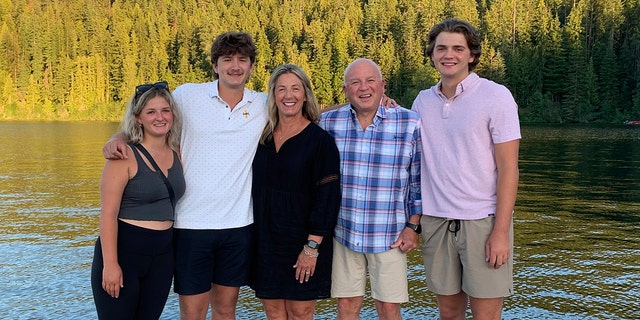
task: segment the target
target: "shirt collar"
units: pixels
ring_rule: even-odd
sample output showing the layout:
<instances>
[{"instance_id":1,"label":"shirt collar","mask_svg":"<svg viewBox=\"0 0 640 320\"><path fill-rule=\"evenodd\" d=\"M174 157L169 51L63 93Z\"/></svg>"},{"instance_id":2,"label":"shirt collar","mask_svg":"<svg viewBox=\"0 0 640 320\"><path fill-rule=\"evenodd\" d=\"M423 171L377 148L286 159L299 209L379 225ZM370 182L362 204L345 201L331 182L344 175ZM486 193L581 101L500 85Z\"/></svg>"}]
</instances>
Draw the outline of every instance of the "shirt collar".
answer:
<instances>
[{"instance_id":1,"label":"shirt collar","mask_svg":"<svg viewBox=\"0 0 640 320\"><path fill-rule=\"evenodd\" d=\"M387 111L384 106L380 105L379 105L375 115L374 117L373 124L377 126L380 122L383 119L387 117ZM356 112L355 110L350 103L346 106L350 112L350 114L352 121L358 121L357 118Z\"/></svg>"},{"instance_id":2,"label":"shirt collar","mask_svg":"<svg viewBox=\"0 0 640 320\"><path fill-rule=\"evenodd\" d=\"M452 98L456 97L473 86L480 78L476 73L472 72L456 86L456 92ZM440 80L435 87L437 94L445 98L446 101L446 97L442 94L441 89L441 80Z\"/></svg>"},{"instance_id":3,"label":"shirt collar","mask_svg":"<svg viewBox=\"0 0 640 320\"><path fill-rule=\"evenodd\" d=\"M218 85L219 81L220 80L216 80L212 82L209 82L209 86L207 89L208 92L210 97L219 99L220 101L224 101L219 95ZM245 87L244 89L243 98L241 102L247 102L249 103L253 101L255 97L256 92Z\"/></svg>"}]
</instances>

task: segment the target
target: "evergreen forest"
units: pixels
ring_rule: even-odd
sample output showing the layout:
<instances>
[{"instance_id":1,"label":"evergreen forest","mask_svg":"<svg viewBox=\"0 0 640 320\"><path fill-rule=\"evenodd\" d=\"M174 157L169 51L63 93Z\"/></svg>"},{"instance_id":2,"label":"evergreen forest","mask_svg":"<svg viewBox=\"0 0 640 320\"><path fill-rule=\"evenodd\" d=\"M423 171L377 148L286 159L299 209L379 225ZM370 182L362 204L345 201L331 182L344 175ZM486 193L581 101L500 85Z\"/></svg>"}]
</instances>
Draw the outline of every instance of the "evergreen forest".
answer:
<instances>
[{"instance_id":1,"label":"evergreen forest","mask_svg":"<svg viewBox=\"0 0 640 320\"><path fill-rule=\"evenodd\" d=\"M481 63L476 70L477 74L508 86L516 99L522 122L569 123L619 123L640 118L640 0L0 0L0 120L120 120L125 104L137 84L167 79L172 89L185 82L205 82L213 79L209 51L213 38L222 32L236 30L249 32L258 46L258 59L248 87L264 92L271 71L282 63L295 63L304 68L311 77L318 100L324 106L345 102L341 87L344 68L355 58L368 57L379 64L387 81L387 94L409 108L418 92L435 84L439 78L424 53L428 32L433 25L449 17L464 19L478 27L484 39Z\"/></svg>"}]
</instances>

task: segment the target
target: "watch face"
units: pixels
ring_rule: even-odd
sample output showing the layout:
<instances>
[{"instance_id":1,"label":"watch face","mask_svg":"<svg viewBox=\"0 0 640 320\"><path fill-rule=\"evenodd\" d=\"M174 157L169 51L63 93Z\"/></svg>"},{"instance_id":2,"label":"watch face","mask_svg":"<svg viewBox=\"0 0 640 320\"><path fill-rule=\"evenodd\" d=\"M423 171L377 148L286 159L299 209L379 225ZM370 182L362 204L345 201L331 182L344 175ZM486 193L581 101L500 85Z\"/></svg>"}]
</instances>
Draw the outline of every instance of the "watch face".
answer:
<instances>
[{"instance_id":1,"label":"watch face","mask_svg":"<svg viewBox=\"0 0 640 320\"><path fill-rule=\"evenodd\" d=\"M312 240L308 240L306 245L310 248L312 249L316 249L320 246L319 245L316 241Z\"/></svg>"}]
</instances>

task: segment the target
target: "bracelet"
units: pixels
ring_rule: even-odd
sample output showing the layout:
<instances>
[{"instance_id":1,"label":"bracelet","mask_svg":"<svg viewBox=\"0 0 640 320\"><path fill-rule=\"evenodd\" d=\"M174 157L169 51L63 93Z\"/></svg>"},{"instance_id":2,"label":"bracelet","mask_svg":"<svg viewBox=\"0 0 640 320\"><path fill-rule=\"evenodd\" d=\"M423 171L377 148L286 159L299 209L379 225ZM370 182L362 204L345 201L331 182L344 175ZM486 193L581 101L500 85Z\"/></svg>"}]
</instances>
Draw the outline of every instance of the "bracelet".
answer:
<instances>
[{"instance_id":1,"label":"bracelet","mask_svg":"<svg viewBox=\"0 0 640 320\"><path fill-rule=\"evenodd\" d=\"M307 250L307 246L305 245L304 244L303 249L304 254L311 258L317 258L319 256L319 252L314 252Z\"/></svg>"}]
</instances>

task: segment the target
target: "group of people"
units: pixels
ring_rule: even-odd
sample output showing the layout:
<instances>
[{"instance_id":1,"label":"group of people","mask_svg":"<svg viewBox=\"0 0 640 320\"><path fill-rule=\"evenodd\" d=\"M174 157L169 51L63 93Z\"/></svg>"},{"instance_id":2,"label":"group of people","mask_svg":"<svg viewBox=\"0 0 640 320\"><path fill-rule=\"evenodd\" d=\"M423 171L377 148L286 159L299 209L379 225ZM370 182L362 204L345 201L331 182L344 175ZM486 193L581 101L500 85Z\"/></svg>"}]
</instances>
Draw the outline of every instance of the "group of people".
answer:
<instances>
[{"instance_id":1,"label":"group of people","mask_svg":"<svg viewBox=\"0 0 640 320\"><path fill-rule=\"evenodd\" d=\"M100 319L158 319L164 307L172 281L179 298L181 319L205 319L210 309L212 319L234 319L240 286L250 285L263 305L267 319L312 319L317 299L337 298L337 319L359 319L368 279L379 319L401 319L401 304L409 301L406 254L421 245L428 289L436 295L441 319L465 319L468 305L475 319L500 319L504 297L512 293L513 228L512 219L518 184L518 153L520 134L517 106L507 88L473 74L481 53L481 39L475 27L462 20L448 19L431 28L426 53L440 75L440 82L419 94L410 110L383 104L385 81L375 61L359 58L345 68L343 91L349 104L321 113L308 76L300 67L290 64L279 66L272 73L266 95L244 87L254 67L257 49L248 33L228 32L218 36L210 49L215 81L178 86L171 94L165 82L138 86L126 109L122 130L102 150L107 159L101 181L100 236L96 242L92 274L94 299Z\"/></svg>"}]
</instances>

